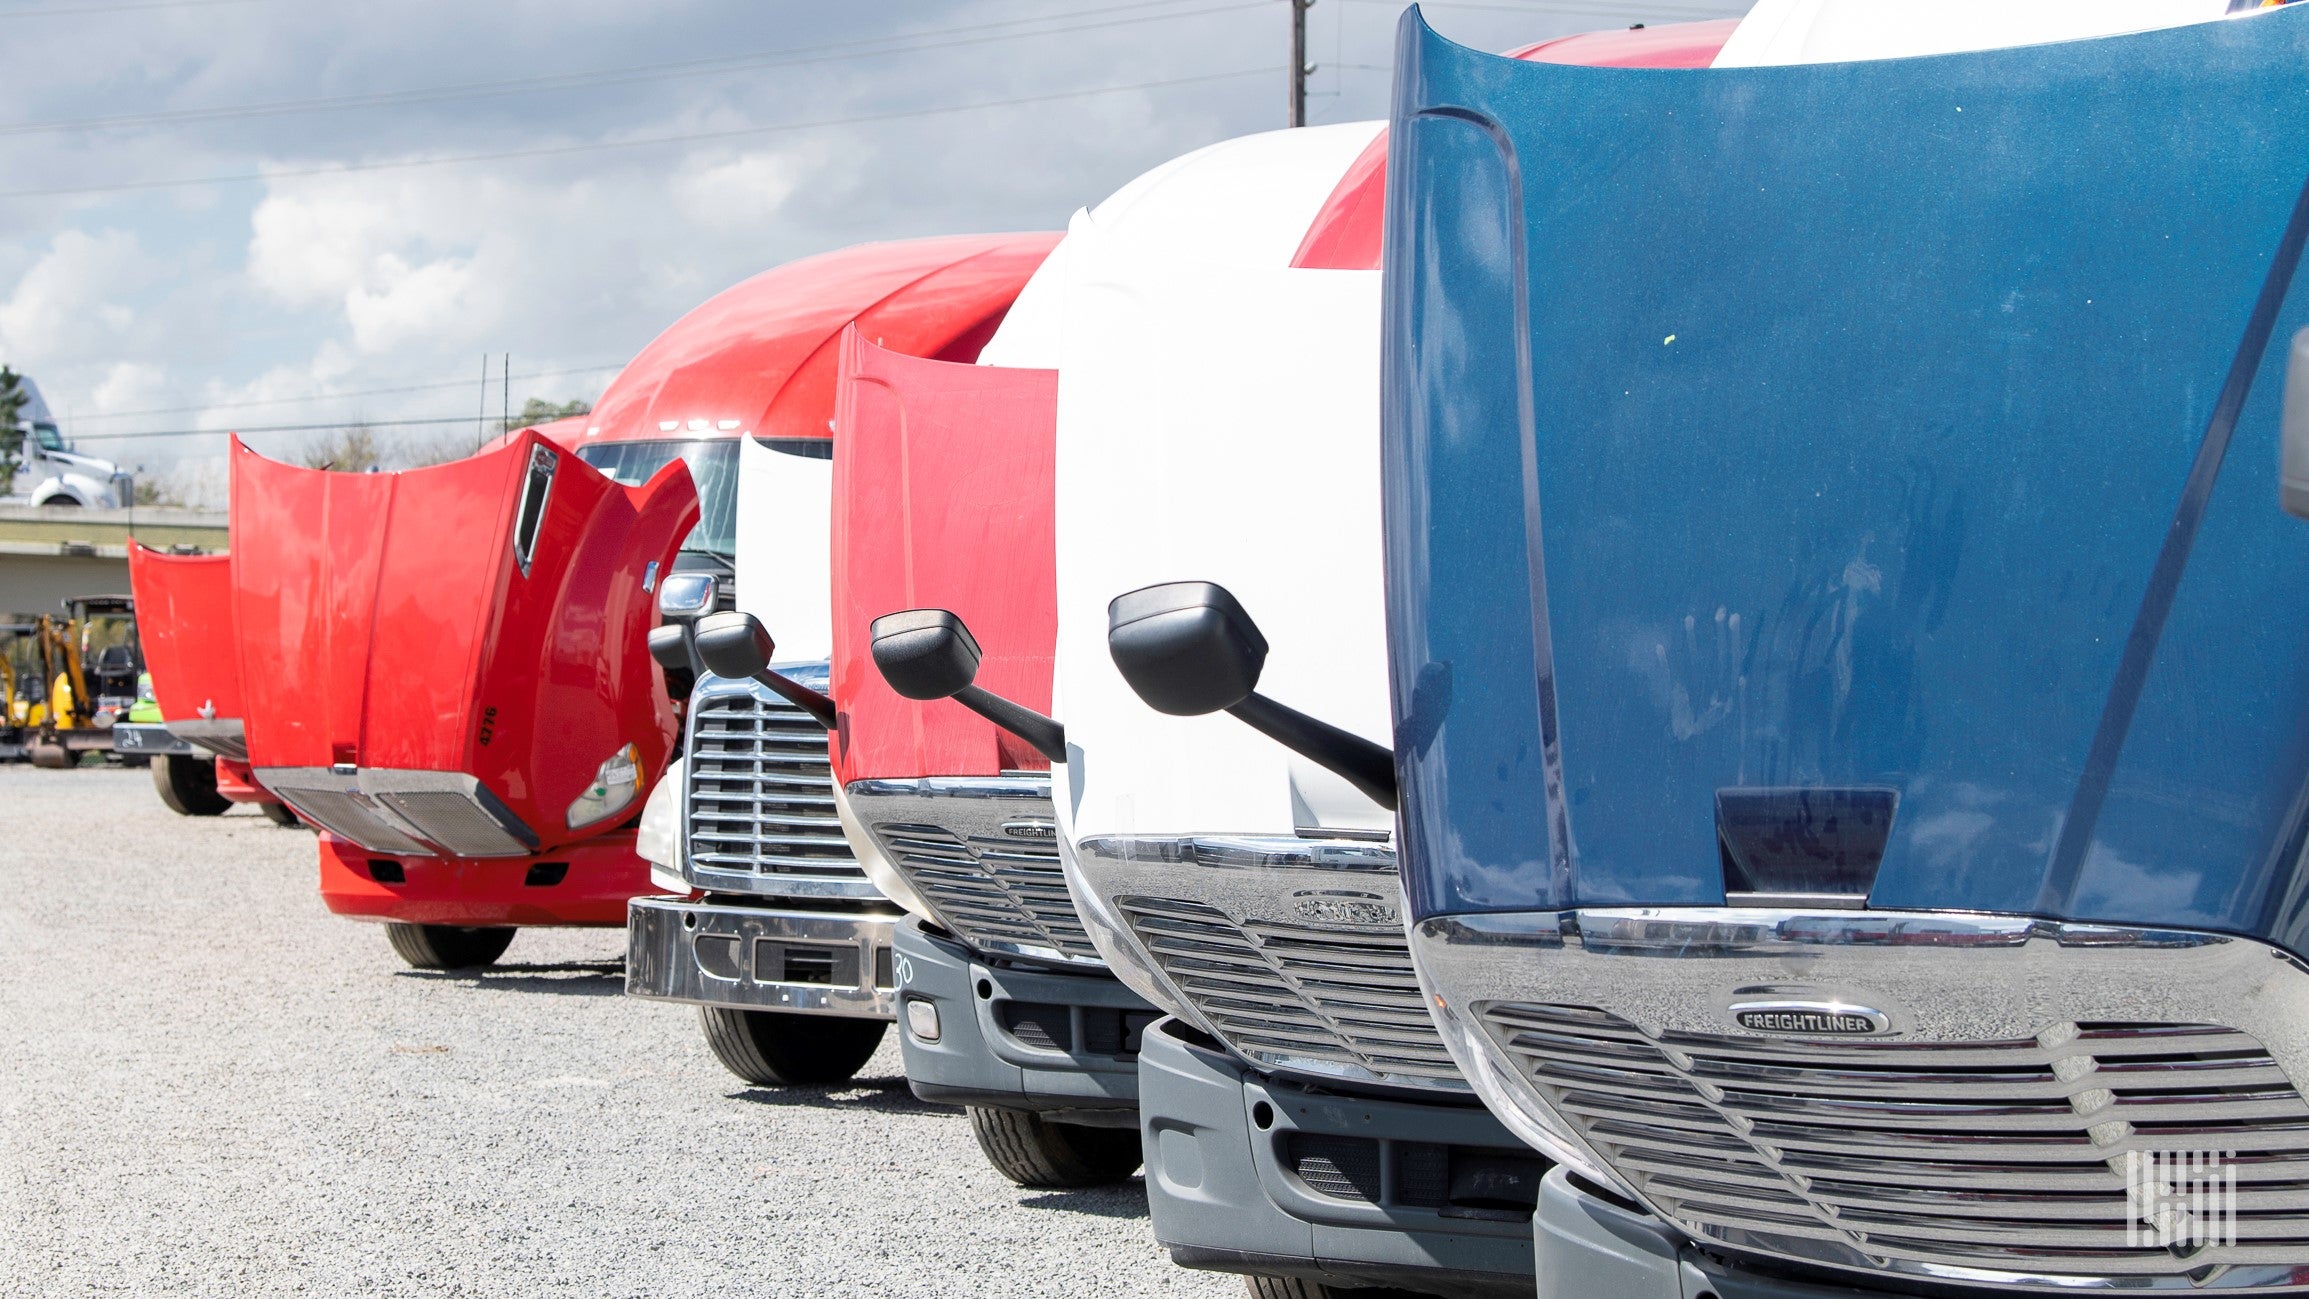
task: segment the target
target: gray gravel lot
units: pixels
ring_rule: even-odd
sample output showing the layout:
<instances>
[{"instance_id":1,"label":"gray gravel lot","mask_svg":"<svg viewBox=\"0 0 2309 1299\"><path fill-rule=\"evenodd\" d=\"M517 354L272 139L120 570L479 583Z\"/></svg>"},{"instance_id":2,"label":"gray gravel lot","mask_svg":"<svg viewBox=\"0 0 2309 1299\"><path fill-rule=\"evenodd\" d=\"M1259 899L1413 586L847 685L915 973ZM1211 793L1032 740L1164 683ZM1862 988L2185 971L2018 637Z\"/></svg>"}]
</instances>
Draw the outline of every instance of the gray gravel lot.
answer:
<instances>
[{"instance_id":1,"label":"gray gravel lot","mask_svg":"<svg viewBox=\"0 0 2309 1299\"><path fill-rule=\"evenodd\" d=\"M176 817L160 806L142 770L0 771L0 1283L0 1295L731 1295L1240 1296L1239 1281L1175 1268L1152 1242L1138 1185L1091 1192L1022 1192L985 1165L958 1111L919 1104L904 1087L894 1034L856 1082L837 1089L750 1090L712 1060L691 1011L622 997L622 930L524 931L498 970L474 977L410 972L389 951L380 928L329 917L317 901L312 839L240 810L212 821Z\"/></svg>"}]
</instances>

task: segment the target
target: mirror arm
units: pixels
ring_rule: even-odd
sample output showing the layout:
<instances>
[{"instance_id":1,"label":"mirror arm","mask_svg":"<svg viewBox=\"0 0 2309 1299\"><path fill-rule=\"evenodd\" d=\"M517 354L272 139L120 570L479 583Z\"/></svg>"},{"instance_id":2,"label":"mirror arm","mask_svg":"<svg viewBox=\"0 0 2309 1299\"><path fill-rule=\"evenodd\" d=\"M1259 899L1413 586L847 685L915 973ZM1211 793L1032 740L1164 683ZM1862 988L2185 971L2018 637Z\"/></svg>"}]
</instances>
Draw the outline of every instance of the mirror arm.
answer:
<instances>
[{"instance_id":1,"label":"mirror arm","mask_svg":"<svg viewBox=\"0 0 2309 1299\"><path fill-rule=\"evenodd\" d=\"M752 679L781 696L809 715L830 732L837 728L837 709L833 701L827 696L773 671L765 670L753 675Z\"/></svg>"},{"instance_id":2,"label":"mirror arm","mask_svg":"<svg viewBox=\"0 0 2309 1299\"><path fill-rule=\"evenodd\" d=\"M1067 762L1064 726L1052 718L1003 698L979 686L971 685L961 688L952 698L998 727L1022 739L1053 764Z\"/></svg>"},{"instance_id":3,"label":"mirror arm","mask_svg":"<svg viewBox=\"0 0 2309 1299\"><path fill-rule=\"evenodd\" d=\"M1224 710L1292 751L1338 775L1391 813L1397 809L1398 793L1392 752L1388 749L1254 692Z\"/></svg>"}]
</instances>

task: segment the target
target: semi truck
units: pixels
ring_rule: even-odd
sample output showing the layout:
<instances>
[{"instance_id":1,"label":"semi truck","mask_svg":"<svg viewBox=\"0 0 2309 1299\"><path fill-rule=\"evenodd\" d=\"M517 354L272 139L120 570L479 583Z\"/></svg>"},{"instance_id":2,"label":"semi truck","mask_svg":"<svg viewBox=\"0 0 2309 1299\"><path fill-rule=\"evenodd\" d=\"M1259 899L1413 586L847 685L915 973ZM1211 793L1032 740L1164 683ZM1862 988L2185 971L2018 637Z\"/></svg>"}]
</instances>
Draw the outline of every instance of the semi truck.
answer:
<instances>
[{"instance_id":1,"label":"semi truck","mask_svg":"<svg viewBox=\"0 0 2309 1299\"><path fill-rule=\"evenodd\" d=\"M125 508L135 504L133 475L114 462L80 452L64 437L56 418L33 380L19 377L17 386L24 399L16 415L24 438L10 493L0 503L55 507Z\"/></svg>"},{"instance_id":2,"label":"semi truck","mask_svg":"<svg viewBox=\"0 0 2309 1299\"><path fill-rule=\"evenodd\" d=\"M1029 1186L1083 1186L1128 1177L1141 1163L1136 1105L1138 1041L1159 1012L1109 974L1074 910L1058 856L1049 766L1064 757L1063 730L1049 715L1055 623L1054 468L1058 341L1064 332L1064 243L1037 270L975 366L907 357L852 335L846 339L835 466L833 692L842 714L833 757L846 826L861 857L879 856L904 890L891 894L911 914L894 936L902 1060L911 1089L923 1099L963 1105L987 1158L1012 1181Z\"/></svg>"},{"instance_id":3,"label":"semi truck","mask_svg":"<svg viewBox=\"0 0 2309 1299\"><path fill-rule=\"evenodd\" d=\"M1925 24L1936 58L1800 32L1793 57L1861 60L1630 79L1489 57L1402 20L1388 200L1383 427L1393 767L1413 957L1443 1038L1499 1116L1554 1161L1534 1220L1539 1270L1577 1294L2298 1293L2309 1241L2300 1138L2309 1121L2302 857L2309 515L2309 305L2295 289L2309 211L2308 10L2152 13L2139 6L2066 6L2071 25L1954 33Z\"/></svg>"},{"instance_id":4,"label":"semi truck","mask_svg":"<svg viewBox=\"0 0 2309 1299\"><path fill-rule=\"evenodd\" d=\"M116 722L111 731L115 752L147 758L155 788L164 805L180 815L217 816L238 802L252 804L278 825L302 825L292 810L257 784L248 763L229 554L173 554L130 542L128 558L145 670L138 703L150 702L156 717Z\"/></svg>"},{"instance_id":5,"label":"semi truck","mask_svg":"<svg viewBox=\"0 0 2309 1299\"><path fill-rule=\"evenodd\" d=\"M838 722L829 690L832 644L831 523L840 345L846 327L910 355L960 362L974 361L1056 236L1034 234L974 236L867 245L795 264L785 283L740 286L684 322L682 382L663 387L647 417L682 427L676 401L711 392L736 434L734 550L744 581L735 611L752 617L734 646L692 635L687 625L660 630L660 661L695 665L681 760L645 808L642 831L663 896L635 898L628 912L627 994L699 1006L704 1036L717 1057L740 1078L761 1085L828 1083L854 1076L883 1039L896 1006L893 938L902 913L889 894L903 888L878 856L859 859L845 831L827 738Z\"/></svg>"}]
</instances>

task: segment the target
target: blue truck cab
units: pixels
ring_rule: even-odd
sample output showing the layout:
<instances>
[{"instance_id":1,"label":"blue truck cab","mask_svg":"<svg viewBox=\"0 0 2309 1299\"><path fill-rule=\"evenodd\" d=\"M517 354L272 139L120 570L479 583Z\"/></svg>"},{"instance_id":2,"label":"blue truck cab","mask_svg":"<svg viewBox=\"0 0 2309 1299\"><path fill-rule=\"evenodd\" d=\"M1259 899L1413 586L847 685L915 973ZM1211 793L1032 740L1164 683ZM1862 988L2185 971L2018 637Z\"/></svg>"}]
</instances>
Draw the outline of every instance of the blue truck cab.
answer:
<instances>
[{"instance_id":1,"label":"blue truck cab","mask_svg":"<svg viewBox=\"0 0 2309 1299\"><path fill-rule=\"evenodd\" d=\"M2309 226L2309 12L2280 9L2089 40L1856 62L1615 73L1502 59L1452 45L1406 14L1391 135L1381 434L1398 839L1413 954L1445 1040L1495 1112L1558 1163L1539 1211L1540 1277L1576 1275L1568 1237L1608 1220L1661 1294L1899 1290L2293 1293L2309 1272L2309 525L2281 505L2280 450L2309 432L2309 376L2286 419L2287 365L2309 298L2292 291Z\"/></svg>"}]
</instances>

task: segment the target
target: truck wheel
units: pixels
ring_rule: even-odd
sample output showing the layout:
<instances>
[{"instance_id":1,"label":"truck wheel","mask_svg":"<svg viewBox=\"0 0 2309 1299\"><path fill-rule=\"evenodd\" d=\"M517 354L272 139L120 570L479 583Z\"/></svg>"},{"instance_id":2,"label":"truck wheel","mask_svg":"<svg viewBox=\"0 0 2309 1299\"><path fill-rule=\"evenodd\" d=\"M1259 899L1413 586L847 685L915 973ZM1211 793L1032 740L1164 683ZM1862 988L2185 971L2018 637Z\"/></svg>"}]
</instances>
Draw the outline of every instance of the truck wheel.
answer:
<instances>
[{"instance_id":1,"label":"truck wheel","mask_svg":"<svg viewBox=\"0 0 2309 1299\"><path fill-rule=\"evenodd\" d=\"M213 762L189 755L157 754L151 765L153 784L163 803L178 815L208 817L221 815L231 804L218 792Z\"/></svg>"},{"instance_id":2,"label":"truck wheel","mask_svg":"<svg viewBox=\"0 0 2309 1299\"><path fill-rule=\"evenodd\" d=\"M412 968L434 970L450 970L487 966L498 960L507 949L517 932L515 928L474 928L389 922L386 926L388 939L395 952Z\"/></svg>"},{"instance_id":3,"label":"truck wheel","mask_svg":"<svg viewBox=\"0 0 2309 1299\"><path fill-rule=\"evenodd\" d=\"M297 813L285 803L275 802L261 802L256 804L263 815L277 826L293 828L302 827L304 823Z\"/></svg>"},{"instance_id":4,"label":"truck wheel","mask_svg":"<svg viewBox=\"0 0 2309 1299\"><path fill-rule=\"evenodd\" d=\"M1138 1128L1098 1128L1051 1122L1032 1112L990 1107L968 1106L972 1129L985 1156L1004 1177L1025 1188L1065 1188L1094 1186L1126 1180L1143 1162Z\"/></svg>"},{"instance_id":5,"label":"truck wheel","mask_svg":"<svg viewBox=\"0 0 2309 1299\"><path fill-rule=\"evenodd\" d=\"M852 1079L877 1050L887 1026L883 1021L703 1006L700 1015L705 1037L718 1060L742 1080L762 1086L830 1085Z\"/></svg>"},{"instance_id":6,"label":"truck wheel","mask_svg":"<svg viewBox=\"0 0 2309 1299\"><path fill-rule=\"evenodd\" d=\"M1250 1299L1426 1299L1421 1293L1390 1288L1347 1288L1295 1277L1246 1276L1245 1280Z\"/></svg>"}]
</instances>

